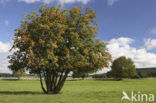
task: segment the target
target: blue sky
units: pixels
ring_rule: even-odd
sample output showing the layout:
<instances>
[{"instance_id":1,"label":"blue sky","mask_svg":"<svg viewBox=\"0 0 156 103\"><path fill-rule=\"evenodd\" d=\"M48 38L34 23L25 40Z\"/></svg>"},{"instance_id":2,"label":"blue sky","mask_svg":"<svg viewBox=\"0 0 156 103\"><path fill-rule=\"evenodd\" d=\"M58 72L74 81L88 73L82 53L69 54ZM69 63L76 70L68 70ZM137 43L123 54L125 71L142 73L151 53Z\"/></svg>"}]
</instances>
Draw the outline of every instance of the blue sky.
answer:
<instances>
[{"instance_id":1,"label":"blue sky","mask_svg":"<svg viewBox=\"0 0 156 103\"><path fill-rule=\"evenodd\" d=\"M0 60L3 60L8 61L5 59L8 52L8 48L12 47L11 46L12 39L14 34L14 29L18 27L22 19L22 15L28 13L30 13L33 8L35 8L37 13L38 9L39 11L40 6L44 4L44 3L48 3L48 6L57 5L62 4L64 8L68 8L69 9L75 6L89 7L93 9L96 13L98 17L97 18L96 20L99 26L99 31L97 37L98 39L99 37L102 41L106 41L109 43L108 48L110 51L114 59L122 55L124 55L131 58L135 61L137 67L156 67L156 61L153 61L154 59L156 60L156 8L156 0L0 0ZM7 67L8 63L4 63L7 64L0 67L5 71Z\"/></svg>"}]
</instances>

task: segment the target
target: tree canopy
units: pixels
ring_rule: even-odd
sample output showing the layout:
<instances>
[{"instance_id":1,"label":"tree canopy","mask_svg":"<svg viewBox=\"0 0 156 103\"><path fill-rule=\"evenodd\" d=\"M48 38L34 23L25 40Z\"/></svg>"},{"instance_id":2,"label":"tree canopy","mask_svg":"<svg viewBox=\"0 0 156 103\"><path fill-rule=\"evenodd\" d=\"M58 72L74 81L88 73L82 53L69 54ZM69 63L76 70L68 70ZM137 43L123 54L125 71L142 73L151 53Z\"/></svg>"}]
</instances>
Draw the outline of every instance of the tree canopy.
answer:
<instances>
[{"instance_id":1,"label":"tree canopy","mask_svg":"<svg viewBox=\"0 0 156 103\"><path fill-rule=\"evenodd\" d=\"M68 74L71 71L77 72L78 71L90 73L109 66L109 62L111 61L111 57L106 47L106 43L99 40L100 39L95 39L98 31L97 26L95 19L97 14L91 9L87 7L84 11L81 7L74 7L70 10L61 8L61 6L57 7L55 6L51 7L43 6L40 9L38 14L33 11L29 14L25 15L23 20L20 25L20 27L15 30L14 41L13 45L11 50L15 50L13 54L9 56L10 62L9 68L12 70L17 70L15 69L23 68L31 72L31 73L35 73L40 75L42 89L43 89L44 93L50 94L51 93L58 93L61 89ZM43 87L42 76L46 77L45 78L45 82L47 90Z\"/></svg>"},{"instance_id":2,"label":"tree canopy","mask_svg":"<svg viewBox=\"0 0 156 103\"><path fill-rule=\"evenodd\" d=\"M121 78L126 78L133 77L137 75L136 72L135 64L134 63L130 58L126 58L125 56L122 56L114 60L112 66L111 65L112 71L111 72L112 76L120 79Z\"/></svg>"}]
</instances>

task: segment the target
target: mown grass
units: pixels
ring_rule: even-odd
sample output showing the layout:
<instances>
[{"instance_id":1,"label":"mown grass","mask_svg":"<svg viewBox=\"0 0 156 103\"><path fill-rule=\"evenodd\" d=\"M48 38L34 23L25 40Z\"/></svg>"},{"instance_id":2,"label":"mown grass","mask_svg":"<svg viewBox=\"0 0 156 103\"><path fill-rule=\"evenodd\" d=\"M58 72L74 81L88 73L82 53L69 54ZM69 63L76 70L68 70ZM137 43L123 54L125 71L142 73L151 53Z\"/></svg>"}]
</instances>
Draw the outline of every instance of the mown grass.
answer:
<instances>
[{"instance_id":1,"label":"mown grass","mask_svg":"<svg viewBox=\"0 0 156 103\"><path fill-rule=\"evenodd\" d=\"M130 79L126 79L122 81L113 81L93 80L88 80L70 81L66 81L65 85L62 90L60 94L54 95L47 95L43 94L38 80L0 80L0 103L121 103L122 91L126 91L129 95L132 90L136 92L139 91L142 93L151 93L155 95L156 97L156 79L152 78L147 78L149 79L134 80ZM130 103L132 102L127 101L123 101L122 103ZM138 103L146 103L144 102L135 102ZM156 99L155 102L150 102L152 103L156 103Z\"/></svg>"}]
</instances>

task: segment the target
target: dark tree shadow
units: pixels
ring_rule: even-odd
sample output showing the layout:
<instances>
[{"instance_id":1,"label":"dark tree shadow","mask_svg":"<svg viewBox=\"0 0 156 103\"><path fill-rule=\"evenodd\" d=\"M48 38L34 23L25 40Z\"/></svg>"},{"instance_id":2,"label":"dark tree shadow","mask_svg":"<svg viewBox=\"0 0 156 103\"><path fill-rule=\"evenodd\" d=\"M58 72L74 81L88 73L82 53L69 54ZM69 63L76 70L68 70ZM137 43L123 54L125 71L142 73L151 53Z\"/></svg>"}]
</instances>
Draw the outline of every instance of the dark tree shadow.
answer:
<instances>
[{"instance_id":1,"label":"dark tree shadow","mask_svg":"<svg viewBox=\"0 0 156 103\"><path fill-rule=\"evenodd\" d=\"M1 80L10 81L18 81L22 79L3 79Z\"/></svg>"},{"instance_id":2,"label":"dark tree shadow","mask_svg":"<svg viewBox=\"0 0 156 103\"><path fill-rule=\"evenodd\" d=\"M33 94L34 95L43 94L43 92L39 92L25 91L0 91L0 95L24 95Z\"/></svg>"}]
</instances>

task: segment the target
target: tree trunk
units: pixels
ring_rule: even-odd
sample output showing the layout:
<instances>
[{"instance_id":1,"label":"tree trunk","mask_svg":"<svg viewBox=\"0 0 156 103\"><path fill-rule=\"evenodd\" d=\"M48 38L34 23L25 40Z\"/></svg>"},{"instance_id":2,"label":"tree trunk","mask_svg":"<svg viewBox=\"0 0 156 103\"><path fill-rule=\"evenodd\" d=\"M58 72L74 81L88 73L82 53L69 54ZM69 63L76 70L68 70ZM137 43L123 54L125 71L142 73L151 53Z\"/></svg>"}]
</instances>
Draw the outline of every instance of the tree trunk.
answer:
<instances>
[{"instance_id":1,"label":"tree trunk","mask_svg":"<svg viewBox=\"0 0 156 103\"><path fill-rule=\"evenodd\" d=\"M47 94L58 94L62 88L67 77L69 73L69 71L67 70L58 71L54 70L47 69L47 70L41 73L41 71L39 75L40 75L40 79L41 87L44 93ZM42 80L42 75L44 75L45 82L46 86L46 89L44 88Z\"/></svg>"},{"instance_id":2,"label":"tree trunk","mask_svg":"<svg viewBox=\"0 0 156 103\"><path fill-rule=\"evenodd\" d=\"M43 85L42 78L41 74L42 75L40 72L40 79L41 87L44 93L46 94L47 93Z\"/></svg>"}]
</instances>

